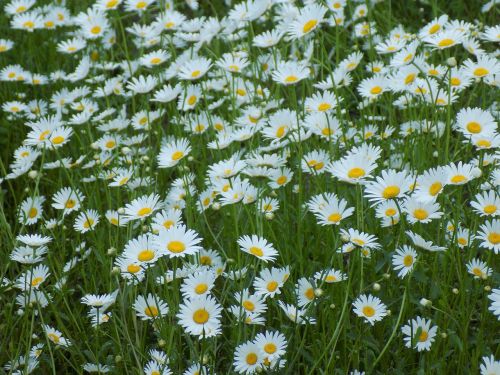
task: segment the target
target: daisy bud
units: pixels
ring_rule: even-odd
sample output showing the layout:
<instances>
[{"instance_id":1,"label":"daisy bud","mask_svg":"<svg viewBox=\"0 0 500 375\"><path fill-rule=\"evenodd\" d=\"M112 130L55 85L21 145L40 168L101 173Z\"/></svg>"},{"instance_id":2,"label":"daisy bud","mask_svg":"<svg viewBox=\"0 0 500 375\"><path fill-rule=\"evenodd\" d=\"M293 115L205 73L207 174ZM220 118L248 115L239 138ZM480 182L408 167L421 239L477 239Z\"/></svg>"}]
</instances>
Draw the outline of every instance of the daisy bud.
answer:
<instances>
[{"instance_id":1,"label":"daisy bud","mask_svg":"<svg viewBox=\"0 0 500 375\"><path fill-rule=\"evenodd\" d=\"M297 184L293 186L293 191L294 193L298 193L300 190L300 186Z\"/></svg>"},{"instance_id":2,"label":"daisy bud","mask_svg":"<svg viewBox=\"0 0 500 375\"><path fill-rule=\"evenodd\" d=\"M441 335L442 338L445 339L447 338L447 333L446 332L442 332Z\"/></svg>"},{"instance_id":3,"label":"daisy bud","mask_svg":"<svg viewBox=\"0 0 500 375\"><path fill-rule=\"evenodd\" d=\"M129 154L131 151L132 150L128 147L124 147L121 149L121 153L125 155Z\"/></svg>"},{"instance_id":4,"label":"daisy bud","mask_svg":"<svg viewBox=\"0 0 500 375\"><path fill-rule=\"evenodd\" d=\"M191 162L194 160L194 157L190 155L190 157L189 155L187 159L190 163Z\"/></svg>"},{"instance_id":5,"label":"daisy bud","mask_svg":"<svg viewBox=\"0 0 500 375\"><path fill-rule=\"evenodd\" d=\"M150 160L150 159L147 155L143 155L145 156L142 156L142 160L145 161L145 162Z\"/></svg>"},{"instance_id":6,"label":"daisy bud","mask_svg":"<svg viewBox=\"0 0 500 375\"><path fill-rule=\"evenodd\" d=\"M63 230L67 230L67 226L65 225L63 225L62 228Z\"/></svg>"},{"instance_id":7,"label":"daisy bud","mask_svg":"<svg viewBox=\"0 0 500 375\"><path fill-rule=\"evenodd\" d=\"M24 187L24 192L27 193L29 193L29 189L27 186L25 189Z\"/></svg>"},{"instance_id":8,"label":"daisy bud","mask_svg":"<svg viewBox=\"0 0 500 375\"><path fill-rule=\"evenodd\" d=\"M459 290L457 288L453 288L452 291L454 294L459 294Z\"/></svg>"},{"instance_id":9,"label":"daisy bud","mask_svg":"<svg viewBox=\"0 0 500 375\"><path fill-rule=\"evenodd\" d=\"M331 307L329 308L333 310L334 308L335 310L336 305L332 303L332 305L331 303L329 307Z\"/></svg>"},{"instance_id":10,"label":"daisy bud","mask_svg":"<svg viewBox=\"0 0 500 375\"><path fill-rule=\"evenodd\" d=\"M233 263L236 261L232 258L228 258L227 261L227 263Z\"/></svg>"},{"instance_id":11,"label":"daisy bud","mask_svg":"<svg viewBox=\"0 0 500 375\"><path fill-rule=\"evenodd\" d=\"M123 215L125 213L125 209L122 207L123 208L120 208L116 211L121 215Z\"/></svg>"},{"instance_id":12,"label":"daisy bud","mask_svg":"<svg viewBox=\"0 0 500 375\"><path fill-rule=\"evenodd\" d=\"M387 309L387 316L391 316L392 314L391 310Z\"/></svg>"},{"instance_id":13,"label":"daisy bud","mask_svg":"<svg viewBox=\"0 0 500 375\"><path fill-rule=\"evenodd\" d=\"M481 279L486 280L488 277L488 275L486 274L482 274L481 277Z\"/></svg>"},{"instance_id":14,"label":"daisy bud","mask_svg":"<svg viewBox=\"0 0 500 375\"><path fill-rule=\"evenodd\" d=\"M274 213L270 212L266 212L265 214L265 218L268 220L272 220L274 217Z\"/></svg>"},{"instance_id":15,"label":"daisy bud","mask_svg":"<svg viewBox=\"0 0 500 375\"><path fill-rule=\"evenodd\" d=\"M166 345L166 341L162 339L161 338L158 342L158 346L160 347L164 347Z\"/></svg>"},{"instance_id":16,"label":"daisy bud","mask_svg":"<svg viewBox=\"0 0 500 375\"><path fill-rule=\"evenodd\" d=\"M216 202L215 201L212 205L212 208L215 210L219 210L221 206L220 207L220 203Z\"/></svg>"},{"instance_id":17,"label":"daisy bud","mask_svg":"<svg viewBox=\"0 0 500 375\"><path fill-rule=\"evenodd\" d=\"M455 67L457 65L457 61L456 61L455 57L451 57L447 59L447 65L451 67Z\"/></svg>"},{"instance_id":18,"label":"daisy bud","mask_svg":"<svg viewBox=\"0 0 500 375\"><path fill-rule=\"evenodd\" d=\"M438 151L434 151L432 155L433 155L433 157L437 158L439 155Z\"/></svg>"},{"instance_id":19,"label":"daisy bud","mask_svg":"<svg viewBox=\"0 0 500 375\"><path fill-rule=\"evenodd\" d=\"M149 229L147 225L143 225L142 228L142 230L144 233L148 232Z\"/></svg>"},{"instance_id":20,"label":"daisy bud","mask_svg":"<svg viewBox=\"0 0 500 375\"><path fill-rule=\"evenodd\" d=\"M204 355L202 359L202 363L204 364L208 364L210 360L210 359L209 355L205 354Z\"/></svg>"},{"instance_id":21,"label":"daisy bud","mask_svg":"<svg viewBox=\"0 0 500 375\"><path fill-rule=\"evenodd\" d=\"M90 147L95 150L97 150L99 147L97 143L95 142L94 142L90 144ZM95 156L94 157L95 159Z\"/></svg>"},{"instance_id":22,"label":"daisy bud","mask_svg":"<svg viewBox=\"0 0 500 375\"><path fill-rule=\"evenodd\" d=\"M491 290L491 286L487 285L485 287L484 285L484 289L486 292L490 292Z\"/></svg>"},{"instance_id":23,"label":"daisy bud","mask_svg":"<svg viewBox=\"0 0 500 375\"><path fill-rule=\"evenodd\" d=\"M118 363L122 361L122 357L120 355L116 355L118 356L115 356L115 363Z\"/></svg>"},{"instance_id":24,"label":"daisy bud","mask_svg":"<svg viewBox=\"0 0 500 375\"><path fill-rule=\"evenodd\" d=\"M474 168L473 168L471 172L472 174L475 178L479 178L482 174L482 172L480 168L476 167Z\"/></svg>"},{"instance_id":25,"label":"daisy bud","mask_svg":"<svg viewBox=\"0 0 500 375\"><path fill-rule=\"evenodd\" d=\"M117 251L116 248L112 247L107 250L107 254L108 256L112 256L116 254Z\"/></svg>"},{"instance_id":26,"label":"daisy bud","mask_svg":"<svg viewBox=\"0 0 500 375\"><path fill-rule=\"evenodd\" d=\"M349 238L350 239L348 235L342 234L341 237L342 242L346 243L349 242Z\"/></svg>"},{"instance_id":27,"label":"daisy bud","mask_svg":"<svg viewBox=\"0 0 500 375\"><path fill-rule=\"evenodd\" d=\"M29 178L34 179L38 176L38 172L35 170L31 170L30 172L29 170L28 176Z\"/></svg>"},{"instance_id":28,"label":"daisy bud","mask_svg":"<svg viewBox=\"0 0 500 375\"><path fill-rule=\"evenodd\" d=\"M93 159L97 161L98 159L99 161L99 154L94 154L93 157Z\"/></svg>"},{"instance_id":29,"label":"daisy bud","mask_svg":"<svg viewBox=\"0 0 500 375\"><path fill-rule=\"evenodd\" d=\"M380 291L381 287L381 285L377 283L374 283L373 286L373 290L376 291Z\"/></svg>"},{"instance_id":30,"label":"daisy bud","mask_svg":"<svg viewBox=\"0 0 500 375\"><path fill-rule=\"evenodd\" d=\"M18 309L16 312L16 313L18 316L22 316L24 313L25 312L21 309Z\"/></svg>"},{"instance_id":31,"label":"daisy bud","mask_svg":"<svg viewBox=\"0 0 500 375\"><path fill-rule=\"evenodd\" d=\"M322 289L320 288L316 288L314 291L315 296L317 297L321 297L323 294L324 293Z\"/></svg>"},{"instance_id":32,"label":"daisy bud","mask_svg":"<svg viewBox=\"0 0 500 375\"><path fill-rule=\"evenodd\" d=\"M384 273L383 276L384 279L389 279L390 278L390 274L388 273Z\"/></svg>"},{"instance_id":33,"label":"daisy bud","mask_svg":"<svg viewBox=\"0 0 500 375\"><path fill-rule=\"evenodd\" d=\"M259 374L263 372L263 371L262 367L257 367L255 372Z\"/></svg>"},{"instance_id":34,"label":"daisy bud","mask_svg":"<svg viewBox=\"0 0 500 375\"><path fill-rule=\"evenodd\" d=\"M113 267L111 273L113 275L119 275L120 273L121 272L119 267Z\"/></svg>"},{"instance_id":35,"label":"daisy bud","mask_svg":"<svg viewBox=\"0 0 500 375\"><path fill-rule=\"evenodd\" d=\"M428 300L424 298L423 298L420 300L420 304L425 307L429 307L432 306L432 301Z\"/></svg>"},{"instance_id":36,"label":"daisy bud","mask_svg":"<svg viewBox=\"0 0 500 375\"><path fill-rule=\"evenodd\" d=\"M274 190L270 192L270 196L275 197L277 197L277 194Z\"/></svg>"},{"instance_id":37,"label":"daisy bud","mask_svg":"<svg viewBox=\"0 0 500 375\"><path fill-rule=\"evenodd\" d=\"M151 168L150 170L150 167L147 167L145 168L146 172L150 172Z\"/></svg>"}]
</instances>

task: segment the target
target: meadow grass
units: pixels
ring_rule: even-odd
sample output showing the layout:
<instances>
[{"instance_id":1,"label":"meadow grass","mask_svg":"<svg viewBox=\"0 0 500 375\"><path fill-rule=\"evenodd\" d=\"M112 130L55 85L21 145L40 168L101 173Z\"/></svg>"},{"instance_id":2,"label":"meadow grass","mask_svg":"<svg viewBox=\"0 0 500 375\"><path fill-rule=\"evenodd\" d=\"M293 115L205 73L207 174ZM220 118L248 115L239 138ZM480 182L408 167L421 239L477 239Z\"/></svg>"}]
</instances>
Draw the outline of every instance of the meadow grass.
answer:
<instances>
[{"instance_id":1,"label":"meadow grass","mask_svg":"<svg viewBox=\"0 0 500 375\"><path fill-rule=\"evenodd\" d=\"M500 214L498 155L498 40L489 40L484 33L498 22L498 5L486 11L480 1L348 1L335 10L330 2L247 1L246 10L230 13L239 2L154 1L141 11L125 9L138 1L117 1L118 9L102 10L104 35L94 38L86 17L77 17L94 5L94 1L38 2L22 14L40 17L33 32L16 26L8 5L24 2L12 0L0 14L1 39L13 41L12 48L0 53L0 181L0 250L0 363L6 373L74 374L86 371L125 374L230 374L234 373L307 374L451 374L500 373L499 299L493 290L499 286ZM181 310L198 301L207 312L211 298L221 311L211 327L194 334L181 321ZM263 270L274 267L287 276L279 281L279 294L263 295L254 287ZM149 25L175 10L186 16L178 26L147 30L145 39L130 31L133 24ZM282 354L272 356L255 338L266 332L278 332L285 341ZM325 10L314 26L294 28L310 8L321 5ZM280 41L266 49L255 45L256 37L268 29L279 32ZM74 54L57 51L59 42L79 36L86 45ZM190 277L199 286L203 277L215 278L209 291L182 293ZM412 249L418 254L400 271L393 261L397 250ZM166 61L150 66L140 58L161 49L166 52ZM171 100L156 101L155 93L167 83L173 87ZM474 75L483 57L496 62L485 76ZM130 85L139 75L156 80L153 89ZM402 329L419 316L432 324L411 328L409 336ZM401 42L397 52L380 53L383 41ZM397 63L396 54L415 45L411 60ZM42 245L28 234L47 238L47 253L34 260ZM360 299L364 294L380 299L367 311ZM433 38L447 32L455 39L450 47ZM436 194L429 195L427 178L442 185ZM440 32L424 35L431 21L440 23ZM409 231L431 241L433 246L410 239ZM150 253L132 243L137 238L147 241ZM242 240L247 235L267 240L244 245ZM279 302L292 305L299 312L287 315ZM225 53L233 54L231 64L217 64ZM335 100L309 100L328 91ZM202 241L190 245L183 228ZM32 211L35 197L45 197L36 213ZM65 188L74 195L58 199L56 193ZM454 74L469 83L454 88ZM400 71L415 76L402 85ZM194 105L188 104L195 86L199 88ZM182 148L173 141L187 139L190 148ZM211 60L205 73L198 57ZM469 131L471 121L483 126L480 131ZM152 298L136 309L139 296ZM35 72L48 82L35 83ZM38 281L37 267L47 270ZM480 109L468 118L466 109ZM115 118L120 127L106 126ZM63 22L56 15L66 8ZM264 2L262 14L252 16ZM155 218L162 212L173 219ZM159 197L152 204L142 198ZM196 321L191 310L184 317ZM298 66L283 67L284 60ZM386 188L398 187L392 196ZM355 177L354 167L364 171ZM163 352L168 362L156 357Z\"/></svg>"}]
</instances>

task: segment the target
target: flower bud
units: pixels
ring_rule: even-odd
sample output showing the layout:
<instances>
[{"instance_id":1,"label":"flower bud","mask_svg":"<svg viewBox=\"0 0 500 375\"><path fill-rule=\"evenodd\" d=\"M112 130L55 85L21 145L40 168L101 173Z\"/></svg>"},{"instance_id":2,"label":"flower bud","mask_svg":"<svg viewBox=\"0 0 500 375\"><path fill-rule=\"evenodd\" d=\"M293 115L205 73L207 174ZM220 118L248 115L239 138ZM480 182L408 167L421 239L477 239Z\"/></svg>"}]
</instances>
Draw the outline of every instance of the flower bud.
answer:
<instances>
[{"instance_id":1,"label":"flower bud","mask_svg":"<svg viewBox=\"0 0 500 375\"><path fill-rule=\"evenodd\" d=\"M374 283L373 286L373 290L377 292L378 291L380 291L381 287L382 286L378 283Z\"/></svg>"},{"instance_id":2,"label":"flower bud","mask_svg":"<svg viewBox=\"0 0 500 375\"><path fill-rule=\"evenodd\" d=\"M451 57L447 59L447 65L451 67L455 67L457 65L457 61L455 57Z\"/></svg>"},{"instance_id":3,"label":"flower bud","mask_svg":"<svg viewBox=\"0 0 500 375\"><path fill-rule=\"evenodd\" d=\"M36 179L38 175L38 171L34 170L31 170L30 172L29 170L28 177L32 179Z\"/></svg>"},{"instance_id":4,"label":"flower bud","mask_svg":"<svg viewBox=\"0 0 500 375\"><path fill-rule=\"evenodd\" d=\"M427 299L423 298L420 300L420 304L425 307L431 307L432 305L432 301L431 301Z\"/></svg>"}]
</instances>

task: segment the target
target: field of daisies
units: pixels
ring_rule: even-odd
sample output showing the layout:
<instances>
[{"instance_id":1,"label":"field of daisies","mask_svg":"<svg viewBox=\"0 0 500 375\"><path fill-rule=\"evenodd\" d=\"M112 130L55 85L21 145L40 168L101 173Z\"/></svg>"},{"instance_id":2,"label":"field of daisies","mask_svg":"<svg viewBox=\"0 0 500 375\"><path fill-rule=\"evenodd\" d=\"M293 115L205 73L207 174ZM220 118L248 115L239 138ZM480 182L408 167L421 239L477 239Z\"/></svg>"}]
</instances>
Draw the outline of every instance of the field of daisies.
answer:
<instances>
[{"instance_id":1,"label":"field of daisies","mask_svg":"<svg viewBox=\"0 0 500 375\"><path fill-rule=\"evenodd\" d=\"M0 7L0 374L72 374L95 373L163 375L264 374L483 374L500 374L500 188L499 78L500 5L498 0L245 0L2 0Z\"/></svg>"}]
</instances>

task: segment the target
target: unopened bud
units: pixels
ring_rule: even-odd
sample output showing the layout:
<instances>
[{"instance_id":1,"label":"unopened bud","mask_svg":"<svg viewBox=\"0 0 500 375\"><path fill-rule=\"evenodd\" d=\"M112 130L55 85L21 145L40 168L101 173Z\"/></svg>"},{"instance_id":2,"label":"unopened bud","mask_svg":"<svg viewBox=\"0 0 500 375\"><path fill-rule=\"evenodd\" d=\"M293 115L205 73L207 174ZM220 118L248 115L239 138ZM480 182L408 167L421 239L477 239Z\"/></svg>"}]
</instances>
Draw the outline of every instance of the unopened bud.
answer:
<instances>
[{"instance_id":1,"label":"unopened bud","mask_svg":"<svg viewBox=\"0 0 500 375\"><path fill-rule=\"evenodd\" d=\"M482 172L480 168L476 167L472 169L471 173L475 178L479 178L482 174Z\"/></svg>"},{"instance_id":2,"label":"unopened bud","mask_svg":"<svg viewBox=\"0 0 500 375\"><path fill-rule=\"evenodd\" d=\"M117 251L116 248L112 247L110 247L107 251L107 255L110 256L111 256L115 255Z\"/></svg>"},{"instance_id":3,"label":"unopened bud","mask_svg":"<svg viewBox=\"0 0 500 375\"><path fill-rule=\"evenodd\" d=\"M271 220L274 219L274 215L275 216L273 212L267 212L265 213L265 217L267 220Z\"/></svg>"},{"instance_id":4,"label":"unopened bud","mask_svg":"<svg viewBox=\"0 0 500 375\"><path fill-rule=\"evenodd\" d=\"M215 201L212 205L212 208L215 210L219 210L221 206L220 203L216 202Z\"/></svg>"},{"instance_id":5,"label":"unopened bud","mask_svg":"<svg viewBox=\"0 0 500 375\"><path fill-rule=\"evenodd\" d=\"M420 304L425 307L429 307L432 306L432 301L431 301L427 299L423 298L420 300Z\"/></svg>"},{"instance_id":6,"label":"unopened bud","mask_svg":"<svg viewBox=\"0 0 500 375\"><path fill-rule=\"evenodd\" d=\"M447 333L446 332L442 332L441 335L442 338L445 339L447 338Z\"/></svg>"},{"instance_id":7,"label":"unopened bud","mask_svg":"<svg viewBox=\"0 0 500 375\"><path fill-rule=\"evenodd\" d=\"M451 57L447 59L447 65L451 67L455 67L457 64L457 59L456 61L455 57Z\"/></svg>"},{"instance_id":8,"label":"unopened bud","mask_svg":"<svg viewBox=\"0 0 500 375\"><path fill-rule=\"evenodd\" d=\"M486 292L490 292L491 290L491 286L487 285L485 287L484 285L484 289Z\"/></svg>"},{"instance_id":9,"label":"unopened bud","mask_svg":"<svg viewBox=\"0 0 500 375\"><path fill-rule=\"evenodd\" d=\"M377 283L374 283L373 286L373 290L376 291L380 291L381 287L381 285Z\"/></svg>"},{"instance_id":10,"label":"unopened bud","mask_svg":"<svg viewBox=\"0 0 500 375\"><path fill-rule=\"evenodd\" d=\"M166 345L166 341L162 339L161 338L158 342L158 346L160 347L164 347Z\"/></svg>"},{"instance_id":11,"label":"unopened bud","mask_svg":"<svg viewBox=\"0 0 500 375\"><path fill-rule=\"evenodd\" d=\"M453 288L452 291L454 294L459 294L459 289L455 288Z\"/></svg>"},{"instance_id":12,"label":"unopened bud","mask_svg":"<svg viewBox=\"0 0 500 375\"><path fill-rule=\"evenodd\" d=\"M116 267L113 267L111 272L113 276L114 275L119 275L121 271L119 267L115 266Z\"/></svg>"},{"instance_id":13,"label":"unopened bud","mask_svg":"<svg viewBox=\"0 0 500 375\"><path fill-rule=\"evenodd\" d=\"M115 363L118 363L122 361L122 357L119 355L118 354L115 358Z\"/></svg>"},{"instance_id":14,"label":"unopened bud","mask_svg":"<svg viewBox=\"0 0 500 375\"><path fill-rule=\"evenodd\" d=\"M29 170L28 177L32 179L36 179L38 175L38 171L34 170L31 170L30 172Z\"/></svg>"},{"instance_id":15,"label":"unopened bud","mask_svg":"<svg viewBox=\"0 0 500 375\"><path fill-rule=\"evenodd\" d=\"M320 288L316 288L314 291L315 296L317 297L321 297L324 293L322 289Z\"/></svg>"}]
</instances>

